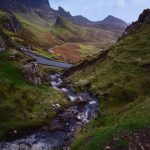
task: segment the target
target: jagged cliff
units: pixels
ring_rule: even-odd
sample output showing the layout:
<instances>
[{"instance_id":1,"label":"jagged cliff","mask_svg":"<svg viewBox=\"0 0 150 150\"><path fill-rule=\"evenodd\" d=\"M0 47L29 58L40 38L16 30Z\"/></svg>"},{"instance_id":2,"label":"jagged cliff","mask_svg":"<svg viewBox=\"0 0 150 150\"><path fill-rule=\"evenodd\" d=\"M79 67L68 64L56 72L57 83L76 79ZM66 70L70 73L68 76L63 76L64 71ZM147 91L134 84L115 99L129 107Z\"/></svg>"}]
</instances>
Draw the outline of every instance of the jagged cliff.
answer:
<instances>
[{"instance_id":1,"label":"jagged cliff","mask_svg":"<svg viewBox=\"0 0 150 150\"><path fill-rule=\"evenodd\" d=\"M106 30L115 30L120 32L120 33L125 30L126 26L127 28L127 23L124 21L111 15L110 15L105 18L103 19L105 20L94 22L89 20L81 15L73 16L69 13L71 12L67 12L61 7L59 7L58 11L57 11L59 16L62 16L73 22L73 23L77 24L81 26L94 27L98 28L102 28Z\"/></svg>"},{"instance_id":2,"label":"jagged cliff","mask_svg":"<svg viewBox=\"0 0 150 150\"><path fill-rule=\"evenodd\" d=\"M150 23L150 9L145 9L142 14L141 14L136 22L134 22L126 28L125 32L123 32L122 36L118 39L120 40L127 36L136 32L142 25L146 23Z\"/></svg>"},{"instance_id":3,"label":"jagged cliff","mask_svg":"<svg viewBox=\"0 0 150 150\"><path fill-rule=\"evenodd\" d=\"M12 0L14 1L10 0L1 0L0 7L0 9L11 11L28 11L32 9L41 9L45 10L43 9L48 9L50 8L49 1L47 0L37 0L33 2L33 0Z\"/></svg>"}]
</instances>

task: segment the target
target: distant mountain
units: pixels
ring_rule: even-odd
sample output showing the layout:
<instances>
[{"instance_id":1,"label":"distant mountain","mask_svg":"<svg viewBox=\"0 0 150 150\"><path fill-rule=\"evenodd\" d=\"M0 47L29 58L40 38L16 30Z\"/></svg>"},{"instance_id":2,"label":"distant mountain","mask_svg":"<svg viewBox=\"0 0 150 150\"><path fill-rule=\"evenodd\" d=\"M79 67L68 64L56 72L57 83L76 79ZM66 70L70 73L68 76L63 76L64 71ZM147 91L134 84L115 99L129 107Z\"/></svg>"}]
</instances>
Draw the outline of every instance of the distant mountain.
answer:
<instances>
[{"instance_id":1,"label":"distant mountain","mask_svg":"<svg viewBox=\"0 0 150 150\"><path fill-rule=\"evenodd\" d=\"M74 23L78 25L92 27L100 28L108 30L113 30L117 31L121 33L123 31L124 31L127 26L127 23L124 21L111 15L107 16L104 20L95 22L89 20L81 15L73 16L70 14L71 13L66 11L61 7L60 6L57 12L59 16L62 16L66 18Z\"/></svg>"},{"instance_id":2,"label":"distant mountain","mask_svg":"<svg viewBox=\"0 0 150 150\"><path fill-rule=\"evenodd\" d=\"M103 20L95 23L95 26L98 27L108 30L116 30L121 32L124 31L127 26L127 23L124 21L120 19L110 15L108 16Z\"/></svg>"},{"instance_id":3,"label":"distant mountain","mask_svg":"<svg viewBox=\"0 0 150 150\"><path fill-rule=\"evenodd\" d=\"M1 0L0 7L1 10L4 10L18 12L31 12L33 11L37 13L37 14L45 19L50 19L48 20L54 21L60 16L64 17L76 24L84 26L94 27L106 29L111 30L119 30L124 31L127 25L127 23L126 23L120 19L117 18L112 16L111 15L105 18L104 20L96 22L91 21L84 17L80 15L76 16L72 16L70 13L70 12L65 11L62 7L59 7L58 10L56 10L52 9L50 5L48 0L37 0L33 2L33 0Z\"/></svg>"},{"instance_id":4,"label":"distant mountain","mask_svg":"<svg viewBox=\"0 0 150 150\"><path fill-rule=\"evenodd\" d=\"M68 60L72 57L74 62L79 60L81 58L88 56L99 51L108 47L114 43L122 33L125 30L126 24L125 22L119 19L112 16L107 17L102 21L95 22L91 21L84 17L80 15L76 16L72 16L70 12L67 11L60 7L56 10L52 9L49 3L49 0L0 0L0 25L2 26L1 30L11 39L15 44L23 45L25 47L33 47L33 49L45 53L40 49L49 49L49 48L68 43L74 43L76 44L62 46L69 50L67 50L59 54L63 55L64 53ZM21 27L20 32L14 33L18 35L17 36L13 34L8 34L10 32L5 32L6 29L11 32L17 31L18 27L16 24L16 20ZM0 35L5 39L8 39L3 36L1 31ZM60 50L57 46L57 52L60 52L61 46ZM88 43L93 43L92 45L88 45ZM79 59L73 59L78 57ZM77 44L81 43L81 45ZM85 45L82 43L86 43Z\"/></svg>"}]
</instances>

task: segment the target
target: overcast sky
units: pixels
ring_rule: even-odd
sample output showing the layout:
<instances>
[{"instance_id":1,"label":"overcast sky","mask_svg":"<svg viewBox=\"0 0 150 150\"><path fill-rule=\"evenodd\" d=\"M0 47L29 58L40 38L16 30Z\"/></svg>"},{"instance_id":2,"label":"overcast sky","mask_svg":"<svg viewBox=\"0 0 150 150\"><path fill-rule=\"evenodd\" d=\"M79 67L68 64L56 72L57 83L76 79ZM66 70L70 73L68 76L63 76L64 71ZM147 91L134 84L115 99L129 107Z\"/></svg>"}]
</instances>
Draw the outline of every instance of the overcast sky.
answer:
<instances>
[{"instance_id":1,"label":"overcast sky","mask_svg":"<svg viewBox=\"0 0 150 150\"><path fill-rule=\"evenodd\" d=\"M82 15L93 21L98 21L104 19L106 16L111 15L115 16L124 20L129 23L136 20L141 12L146 8L150 8L150 0L49 0L50 2L51 7L55 9L58 9L58 6L62 6L65 10L70 11L71 14L74 15Z\"/></svg>"}]
</instances>

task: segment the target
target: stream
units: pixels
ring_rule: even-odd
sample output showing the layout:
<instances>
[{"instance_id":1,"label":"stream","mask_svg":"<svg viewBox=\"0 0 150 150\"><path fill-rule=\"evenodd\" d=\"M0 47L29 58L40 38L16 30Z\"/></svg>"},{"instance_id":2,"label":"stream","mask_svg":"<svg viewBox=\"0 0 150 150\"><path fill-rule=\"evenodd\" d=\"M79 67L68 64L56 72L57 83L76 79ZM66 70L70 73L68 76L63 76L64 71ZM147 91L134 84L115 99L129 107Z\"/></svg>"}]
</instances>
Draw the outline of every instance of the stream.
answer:
<instances>
[{"instance_id":1,"label":"stream","mask_svg":"<svg viewBox=\"0 0 150 150\"><path fill-rule=\"evenodd\" d=\"M52 60L50 60L50 59L40 55L40 54L29 49L23 48L20 50L25 54L35 59L36 59L36 63L43 65L51 66L55 67L66 68L67 69L72 67L74 65L72 64L67 63L63 62L60 62Z\"/></svg>"},{"instance_id":2,"label":"stream","mask_svg":"<svg viewBox=\"0 0 150 150\"><path fill-rule=\"evenodd\" d=\"M76 93L75 93L73 88L71 84L65 85L64 87L63 82L62 75L60 74L52 74L48 76L48 77L50 84L57 90L64 93L65 94L67 99L71 102L71 105L67 108L65 108L60 112L46 125L42 127L39 131L35 131L31 134L27 136L20 139L16 139L15 141L5 142L0 142L0 150L52 150L68 150L70 149L70 145L75 135L76 134L87 124L93 119L97 116L99 109L99 105L97 99L86 92ZM54 104L55 107L59 108L61 106L58 104Z\"/></svg>"}]
</instances>

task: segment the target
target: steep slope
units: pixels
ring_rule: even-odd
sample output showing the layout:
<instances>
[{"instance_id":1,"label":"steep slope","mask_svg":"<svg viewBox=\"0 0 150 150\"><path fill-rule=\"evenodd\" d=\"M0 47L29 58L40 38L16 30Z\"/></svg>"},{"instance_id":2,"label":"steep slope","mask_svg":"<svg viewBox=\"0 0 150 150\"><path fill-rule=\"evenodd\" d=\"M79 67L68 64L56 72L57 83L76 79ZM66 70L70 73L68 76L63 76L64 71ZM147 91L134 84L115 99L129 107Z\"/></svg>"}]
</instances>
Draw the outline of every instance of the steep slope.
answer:
<instances>
[{"instance_id":1,"label":"steep slope","mask_svg":"<svg viewBox=\"0 0 150 150\"><path fill-rule=\"evenodd\" d=\"M150 117L149 113L150 103L150 95L149 91L150 87L150 66L150 23L150 10L146 9L140 16L137 22L128 27L125 33L129 33L115 45L94 60L84 62L76 68L79 68L79 70L74 72L73 70L67 73L72 75L68 79L72 81L77 90L80 89L84 90L84 89L88 90L99 98L101 111L98 118L85 129L80 136L77 137L77 141L73 144L73 149L95 150L99 149L129 149L129 147L134 145L134 142L137 143L137 146L141 146L136 142L136 138L131 140L129 132L134 134L136 132L140 139L145 132L139 134L140 131L138 129L144 128L147 133L149 132L149 129L145 128L150 126ZM127 138L121 138L121 135L125 136L124 131L126 134ZM141 145L145 148L149 148L145 145ZM112 140L118 138L115 142ZM109 144L109 140L114 142L110 143Z\"/></svg>"},{"instance_id":2,"label":"steep slope","mask_svg":"<svg viewBox=\"0 0 150 150\"><path fill-rule=\"evenodd\" d=\"M59 103L63 106L67 104L67 100L66 100L64 95L57 91L53 89L50 85L43 81L42 80L42 85L36 86L30 83L24 75L22 70L24 64L27 64L32 61L32 60L16 50L11 48L7 48L4 52L0 52L0 108L0 140L11 137L11 134L13 138L13 131L16 130L21 132L26 132L27 130L31 130L45 122L49 121L55 114L57 112L53 108L52 104ZM44 73L41 71L45 69L40 68L40 69L42 74ZM9 134L6 136L4 135Z\"/></svg>"},{"instance_id":3,"label":"steep slope","mask_svg":"<svg viewBox=\"0 0 150 150\"><path fill-rule=\"evenodd\" d=\"M79 26L74 24L70 21L63 17L58 17L55 24L52 28L52 34L60 40L65 42L60 45L61 46L56 46L52 48L55 53L58 54L59 54L68 60L69 60L74 63L75 63L83 59L86 59L86 57L97 53L104 49L109 47L111 44L115 42L115 39L116 35L114 32L108 31L101 29L87 27ZM109 38L109 42L108 40Z\"/></svg>"},{"instance_id":4,"label":"steep slope","mask_svg":"<svg viewBox=\"0 0 150 150\"><path fill-rule=\"evenodd\" d=\"M52 104L60 102L63 105L68 104L63 94L61 94L48 85L44 80L44 71L43 67L40 67L40 73L42 77L42 85L36 86L31 84L27 79L23 72L24 65L29 63L33 61L32 59L24 55L14 48L18 46L18 43L25 46L29 43L23 37L23 31L24 29L22 25L13 14L7 13L0 10L0 139L4 139L6 134L14 130L20 130L22 131L34 127L38 126L42 123L48 120L55 115L56 111L54 110L49 111L50 106L52 110ZM47 113L47 115L43 117L43 113ZM55 100L53 99L55 96Z\"/></svg>"},{"instance_id":5,"label":"steep slope","mask_svg":"<svg viewBox=\"0 0 150 150\"><path fill-rule=\"evenodd\" d=\"M102 27L96 26L94 25L97 24L81 16L73 16L68 12L67 12L61 7L59 7L58 11L52 9L50 5L48 0L26 0L28 1L22 0L12 0L14 1L7 0L3 0L0 4L0 8L4 14L5 12L9 16L14 16L18 21L22 27L21 33L17 33L17 35L21 40L17 41L19 45L26 47L32 48L32 50L36 51L48 57L53 59L57 59L66 61L70 61L74 63L86 58L86 56L97 53L101 50L108 47L114 43L124 30L124 28L118 28L118 26L113 27L113 25L106 29ZM70 43L75 45L75 48L73 45L73 50L68 51L64 51L64 49L60 52L61 47L65 44L66 49L70 49ZM52 54L48 50L57 46L58 50ZM84 45L91 48L92 49L83 49ZM82 47L77 45L83 45ZM6 28L3 26L4 30ZM118 19L115 23L119 20Z\"/></svg>"}]
</instances>

